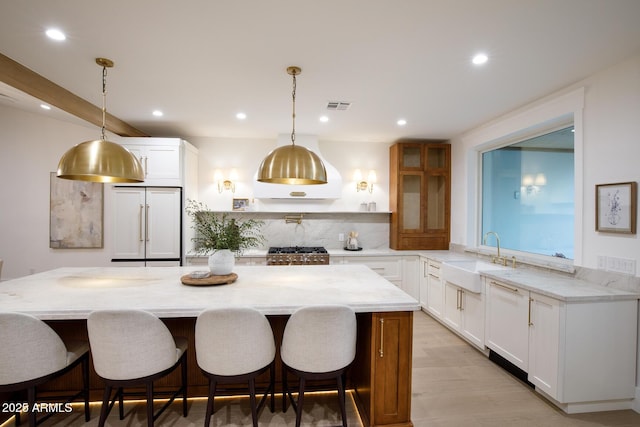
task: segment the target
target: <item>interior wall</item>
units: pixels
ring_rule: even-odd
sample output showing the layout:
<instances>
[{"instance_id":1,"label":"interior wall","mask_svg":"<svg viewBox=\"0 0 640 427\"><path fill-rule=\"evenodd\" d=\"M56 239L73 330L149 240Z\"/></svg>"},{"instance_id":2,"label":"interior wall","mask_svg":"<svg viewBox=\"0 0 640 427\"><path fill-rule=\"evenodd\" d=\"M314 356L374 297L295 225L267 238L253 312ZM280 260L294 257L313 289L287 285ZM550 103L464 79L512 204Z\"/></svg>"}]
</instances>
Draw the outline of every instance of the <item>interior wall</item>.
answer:
<instances>
[{"instance_id":1,"label":"interior wall","mask_svg":"<svg viewBox=\"0 0 640 427\"><path fill-rule=\"evenodd\" d=\"M482 141L482 135L492 133L487 129L500 127L501 123L516 122L522 118L539 114L540 105L553 102L580 88L584 87L584 109L581 123L576 123L576 139L582 138L582 154L576 157L576 193L583 203L583 210L577 209L575 221L579 222L576 251L582 251L576 257L575 265L594 269L598 267L598 255L631 259L640 264L640 241L638 234L628 235L595 232L595 186L599 184L634 181L639 181L637 160L640 156L640 145L638 141L640 128L640 54L595 74L560 91L454 138L452 142L452 223L461 225L452 229L451 238L452 243L467 246L475 245L473 229L477 226L476 219L467 214L477 203L477 192L473 189L477 180L471 172L477 169L476 145L469 140Z\"/></svg>"},{"instance_id":2,"label":"interior wall","mask_svg":"<svg viewBox=\"0 0 640 427\"><path fill-rule=\"evenodd\" d=\"M103 249L49 249L49 227L50 173L56 170L58 161L64 152L76 144L99 136L99 128L89 125L83 126L50 118L43 114L38 114L0 105L0 178L4 184L0 188L0 257L4 262L1 279L6 280L55 268L71 266L108 266L111 252L111 202L109 185L105 184L104 198ZM354 212L360 210L360 203L375 201L379 211L388 211L388 148L390 144L347 143L336 141L319 141L321 153L339 170L343 179L343 198L333 201L255 201L254 208L258 210L283 210L293 212ZM185 138L199 148L198 198L215 210L231 210L233 198L252 198L251 182L261 160L276 144L275 136L273 140L259 140L200 138ZM330 248L339 246L333 223L345 223L338 231L347 233L351 230L359 230L365 235L379 234L380 217L367 215L346 218L339 215L325 218L325 226L308 228L321 221L304 223L306 240L311 242L311 231L331 228ZM236 192L226 191L219 193L212 175L216 169L228 172L233 166L238 172ZM376 169L378 179L373 192L356 192L353 173L356 168L362 169L365 175L369 169ZM375 240L368 242L376 247L384 245L384 241ZM120 137L109 133L108 138L113 141L121 141ZM294 232L290 241L302 241ZM384 239L388 243L388 231L384 231Z\"/></svg>"},{"instance_id":3,"label":"interior wall","mask_svg":"<svg viewBox=\"0 0 640 427\"><path fill-rule=\"evenodd\" d=\"M0 256L4 261L1 278L5 280L65 266L107 265L110 243L108 238L110 225L109 216L105 214L103 225L104 249L49 249L49 226L50 172L56 171L58 162L63 153L77 143L97 138L99 134L99 128L89 125L85 127L49 118L45 116L0 105L0 199L2 203L0 210ZM105 190L105 213L109 211L110 201Z\"/></svg>"},{"instance_id":4,"label":"interior wall","mask_svg":"<svg viewBox=\"0 0 640 427\"><path fill-rule=\"evenodd\" d=\"M389 143L344 142L338 141L318 141L319 149L324 159L333 165L342 176L342 198L333 200L282 200L254 199L252 184L256 172L263 158L276 147L277 141L275 135L273 139L249 139L192 137L187 139L199 149L199 200L215 211L231 211L233 198L246 198L250 200L252 210L259 211L322 212L352 212L359 211L361 203L375 202L378 211L388 211ZM365 178L371 168L377 172L377 182L372 193L365 191L357 192L353 178L354 170L360 168ZM220 171L227 177L231 169L235 169L238 175L235 192L227 191L219 192L214 177L215 171Z\"/></svg>"}]
</instances>

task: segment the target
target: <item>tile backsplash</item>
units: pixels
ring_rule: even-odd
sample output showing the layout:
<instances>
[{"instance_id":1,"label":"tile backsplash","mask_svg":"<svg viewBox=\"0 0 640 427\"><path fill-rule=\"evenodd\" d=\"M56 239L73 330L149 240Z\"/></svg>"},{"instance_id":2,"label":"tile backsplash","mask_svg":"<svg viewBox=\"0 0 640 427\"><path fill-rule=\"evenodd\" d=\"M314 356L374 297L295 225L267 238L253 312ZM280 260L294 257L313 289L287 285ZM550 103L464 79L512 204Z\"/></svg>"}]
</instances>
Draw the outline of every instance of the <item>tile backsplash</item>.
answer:
<instances>
[{"instance_id":1,"label":"tile backsplash","mask_svg":"<svg viewBox=\"0 0 640 427\"><path fill-rule=\"evenodd\" d=\"M273 246L322 246L328 249L336 249L343 248L346 244L346 239L351 231L358 232L358 241L360 246L366 249L389 249L389 213L385 212L370 213L364 212L302 213L302 218L299 224L295 221L287 222L285 216L297 217L301 213L235 212L230 212L229 216L241 219L257 219L265 222L260 231L265 238L264 249ZM339 241L339 234L344 234L345 241Z\"/></svg>"}]
</instances>

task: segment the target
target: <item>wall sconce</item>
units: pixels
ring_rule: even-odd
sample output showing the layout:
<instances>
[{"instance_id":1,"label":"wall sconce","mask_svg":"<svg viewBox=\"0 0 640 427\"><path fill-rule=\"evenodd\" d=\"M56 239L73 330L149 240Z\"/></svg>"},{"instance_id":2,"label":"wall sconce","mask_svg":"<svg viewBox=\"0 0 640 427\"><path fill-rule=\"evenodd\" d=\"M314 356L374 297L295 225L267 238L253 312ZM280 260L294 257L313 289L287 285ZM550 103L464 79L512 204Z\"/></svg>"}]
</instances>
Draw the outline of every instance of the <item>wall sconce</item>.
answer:
<instances>
[{"instance_id":1,"label":"wall sconce","mask_svg":"<svg viewBox=\"0 0 640 427\"><path fill-rule=\"evenodd\" d=\"M523 191L526 191L527 195L535 194L540 191L540 187L546 185L546 177L543 173L535 174L535 178L532 174L523 175L522 179L522 183Z\"/></svg>"},{"instance_id":2,"label":"wall sconce","mask_svg":"<svg viewBox=\"0 0 640 427\"><path fill-rule=\"evenodd\" d=\"M217 184L219 193L223 193L223 190L231 190L232 193L235 193L235 181L237 181L238 177L237 171L232 168L227 179L224 178L222 172L216 171L214 175L214 180Z\"/></svg>"},{"instance_id":3,"label":"wall sconce","mask_svg":"<svg viewBox=\"0 0 640 427\"><path fill-rule=\"evenodd\" d=\"M373 185L377 180L376 172L374 170L370 170L366 181L365 181L359 168L354 171L354 180L356 183L356 188L357 192L364 191L368 189L369 193L372 193L373 189Z\"/></svg>"}]
</instances>

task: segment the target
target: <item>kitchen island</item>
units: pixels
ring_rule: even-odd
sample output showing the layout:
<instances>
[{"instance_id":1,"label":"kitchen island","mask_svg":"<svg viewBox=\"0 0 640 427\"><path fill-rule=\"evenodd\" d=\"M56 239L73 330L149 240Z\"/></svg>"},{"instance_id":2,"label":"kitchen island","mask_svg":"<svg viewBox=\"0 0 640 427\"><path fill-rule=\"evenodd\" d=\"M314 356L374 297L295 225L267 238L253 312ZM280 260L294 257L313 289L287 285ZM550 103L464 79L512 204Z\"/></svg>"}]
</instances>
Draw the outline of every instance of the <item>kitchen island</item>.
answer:
<instances>
[{"instance_id":1,"label":"kitchen island","mask_svg":"<svg viewBox=\"0 0 640 427\"><path fill-rule=\"evenodd\" d=\"M358 321L357 356L349 371L348 381L364 424L372 426L385 425L410 426L412 324L413 312L420 308L417 301L367 267L360 265L316 266L238 266L233 270L239 277L233 284L216 286L189 286L181 284L180 277L198 269L198 267L150 267L62 268L0 283L0 306L3 310L29 313L46 321L66 339L86 338L86 318L91 311L102 309L143 309L160 316L174 334L189 338L189 375L190 396L206 396L206 379L200 371L195 360L194 326L197 315L206 308L242 305L254 307L269 317L279 347L287 317L299 307L320 304L347 304L355 310ZM57 390L71 387L80 381L78 377L53 383ZM170 375L166 381L158 383L158 388L174 384L179 378ZM101 389L100 379L93 373L91 388L97 391Z\"/></svg>"}]
</instances>

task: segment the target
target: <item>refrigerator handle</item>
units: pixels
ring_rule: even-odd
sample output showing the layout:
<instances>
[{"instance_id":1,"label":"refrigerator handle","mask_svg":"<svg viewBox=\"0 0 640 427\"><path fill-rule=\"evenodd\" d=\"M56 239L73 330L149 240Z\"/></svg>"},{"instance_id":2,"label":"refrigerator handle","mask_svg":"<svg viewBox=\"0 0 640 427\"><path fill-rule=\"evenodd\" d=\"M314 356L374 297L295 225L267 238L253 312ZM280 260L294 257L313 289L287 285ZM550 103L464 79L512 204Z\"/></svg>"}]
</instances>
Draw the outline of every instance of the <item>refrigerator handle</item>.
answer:
<instances>
[{"instance_id":1,"label":"refrigerator handle","mask_svg":"<svg viewBox=\"0 0 640 427\"><path fill-rule=\"evenodd\" d=\"M144 241L142 228L143 220L143 211L144 207L141 203L140 205L139 218L139 240L140 242Z\"/></svg>"}]
</instances>

